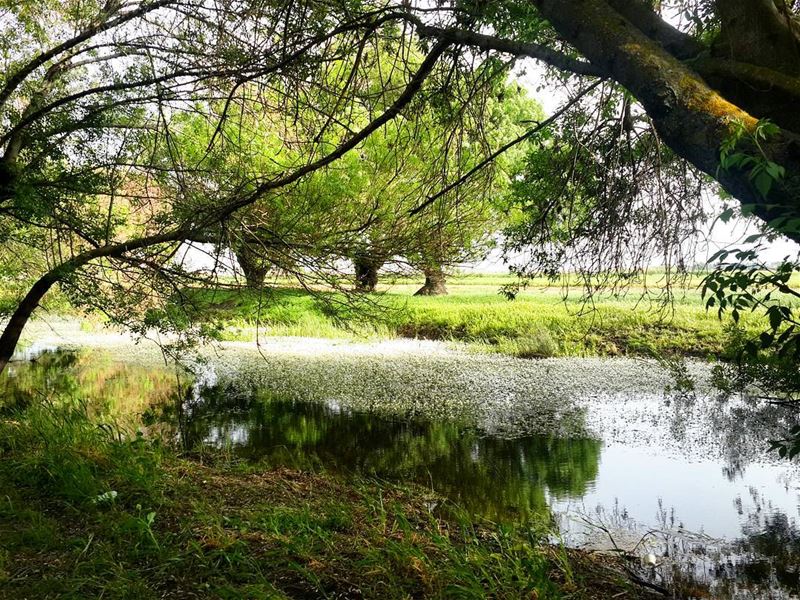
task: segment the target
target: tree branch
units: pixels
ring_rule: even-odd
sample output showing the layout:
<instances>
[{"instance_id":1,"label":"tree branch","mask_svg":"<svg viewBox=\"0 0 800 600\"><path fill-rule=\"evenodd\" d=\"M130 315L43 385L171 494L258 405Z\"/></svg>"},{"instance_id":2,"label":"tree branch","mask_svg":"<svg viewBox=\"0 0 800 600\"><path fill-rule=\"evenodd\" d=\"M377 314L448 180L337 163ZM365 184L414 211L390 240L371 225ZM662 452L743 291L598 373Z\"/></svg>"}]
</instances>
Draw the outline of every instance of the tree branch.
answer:
<instances>
[{"instance_id":1,"label":"tree branch","mask_svg":"<svg viewBox=\"0 0 800 600\"><path fill-rule=\"evenodd\" d=\"M578 60L539 44L513 41L494 36L453 28L445 29L427 26L421 23L417 27L417 33L422 38L433 38L455 44L461 44L471 46L486 51L492 50L504 53L532 58L546 63L558 69L568 71L578 75L595 76L605 76L605 72L589 62Z\"/></svg>"},{"instance_id":2,"label":"tree branch","mask_svg":"<svg viewBox=\"0 0 800 600\"><path fill-rule=\"evenodd\" d=\"M484 168L498 157L513 147L535 135L556 121L582 98L606 80L602 79L595 82L580 92L551 116L526 132L502 146L458 179L426 199L423 203L414 208L409 212L410 216L417 215L439 198L467 181L475 174Z\"/></svg>"},{"instance_id":3,"label":"tree branch","mask_svg":"<svg viewBox=\"0 0 800 600\"><path fill-rule=\"evenodd\" d=\"M615 10L648 37L657 42L668 52L679 59L686 59L695 57L708 49L703 44L687 34L677 29L665 21L645 2L641 0L606 0L610 7Z\"/></svg>"},{"instance_id":4,"label":"tree branch","mask_svg":"<svg viewBox=\"0 0 800 600\"><path fill-rule=\"evenodd\" d=\"M610 8L605 0L534 0L540 12L560 34L593 63L607 69L611 77L630 91L641 103L654 122L661 136L675 152L718 181L741 202L751 206L758 217L768 222L782 216L796 216L800 210L797 192L800 187L800 137L785 129L762 145L766 158L786 168L786 177L775 185L767 200L758 192L746 170L722 169L720 162L720 146L733 135L737 121L749 131L755 130L758 119L727 100L707 84L696 72L673 56ZM786 233L794 239L800 239L799 234Z\"/></svg>"},{"instance_id":5,"label":"tree branch","mask_svg":"<svg viewBox=\"0 0 800 600\"><path fill-rule=\"evenodd\" d=\"M328 165L337 160L356 147L375 131L396 117L404 107L408 105L421 88L423 84L446 49L452 44L448 41L439 41L431 50L401 94L397 98L382 114L356 133L330 153L310 163L283 177L263 183L253 192L243 199L223 207L221 211L215 212L210 223L216 222L238 210L255 202L268 191L287 186L303 177Z\"/></svg>"},{"instance_id":6,"label":"tree branch","mask_svg":"<svg viewBox=\"0 0 800 600\"><path fill-rule=\"evenodd\" d=\"M29 75L55 57L73 48L83 42L99 34L174 2L176 0L155 0L154 2L141 6L136 10L123 14L116 18L101 22L86 29L76 36L49 50L40 54L25 65L19 68L6 82L0 92L0 108L4 105L10 96Z\"/></svg>"}]
</instances>

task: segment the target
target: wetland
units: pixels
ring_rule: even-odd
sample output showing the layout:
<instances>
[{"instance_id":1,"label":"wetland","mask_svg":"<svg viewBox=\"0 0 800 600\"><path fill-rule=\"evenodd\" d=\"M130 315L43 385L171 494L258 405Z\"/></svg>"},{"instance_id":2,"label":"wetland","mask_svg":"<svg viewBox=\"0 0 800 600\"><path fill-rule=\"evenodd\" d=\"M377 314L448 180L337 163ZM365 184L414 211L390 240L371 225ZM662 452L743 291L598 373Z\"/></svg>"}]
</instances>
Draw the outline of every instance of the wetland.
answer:
<instances>
[{"instance_id":1,"label":"wetland","mask_svg":"<svg viewBox=\"0 0 800 600\"><path fill-rule=\"evenodd\" d=\"M429 517L445 521L466 516L478 523L537 531L539 542L622 560L638 579L689 597L742 598L793 598L798 590L800 472L796 465L767 452L768 441L792 424L793 412L784 407L736 395L722 397L710 384L712 364L683 360L684 385L677 387L669 369L654 360L611 358L561 358L534 360L471 353L433 342L271 339L260 346L231 342L189 357L181 369L160 362L157 352L112 339L89 347L58 348L58 343L43 343L21 354L0 386L5 417L36 403L82 399L91 421L137 440L154 440L205 466L222 464L253 474L285 469L348 481L368 481L387 486L409 486Z\"/></svg>"}]
</instances>

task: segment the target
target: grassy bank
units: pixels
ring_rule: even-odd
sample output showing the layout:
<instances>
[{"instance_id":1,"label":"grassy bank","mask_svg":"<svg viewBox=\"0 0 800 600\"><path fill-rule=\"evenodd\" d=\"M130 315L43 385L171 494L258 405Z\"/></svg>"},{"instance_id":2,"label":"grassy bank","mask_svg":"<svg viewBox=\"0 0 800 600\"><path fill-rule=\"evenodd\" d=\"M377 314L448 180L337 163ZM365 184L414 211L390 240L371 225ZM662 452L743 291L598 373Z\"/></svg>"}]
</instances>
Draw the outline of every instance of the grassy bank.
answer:
<instances>
[{"instance_id":1,"label":"grassy bank","mask_svg":"<svg viewBox=\"0 0 800 600\"><path fill-rule=\"evenodd\" d=\"M0 598L382 598L634 598L640 593L624 580L617 562L546 545L542 525L512 528L471 522L461 511L422 491L372 481L231 462L221 455L182 456L156 442L91 421L84 404L72 401L50 401L0 413Z\"/></svg>"},{"instance_id":2,"label":"grassy bank","mask_svg":"<svg viewBox=\"0 0 800 600\"><path fill-rule=\"evenodd\" d=\"M344 298L325 292L315 297L284 282L263 291L240 289L217 291L193 290L190 297L202 310L225 323L227 339L251 339L257 326L261 335L295 335L320 337L393 336L468 342L476 348L523 357L676 354L695 356L717 356L724 351L730 324L705 309L694 281L667 307L659 305L654 297L642 298L643 288L631 288L625 296L598 296L590 307L580 296L580 288L571 289L565 300L563 289L538 281L510 301L498 293L501 286L515 281L512 277L472 275L451 278L448 284L450 295L438 297L418 297L412 295L422 282L416 280L400 279L371 296L372 310L353 318L344 310L344 320L338 320L325 303L337 305ZM746 314L741 323L746 327L756 323L758 319Z\"/></svg>"}]
</instances>

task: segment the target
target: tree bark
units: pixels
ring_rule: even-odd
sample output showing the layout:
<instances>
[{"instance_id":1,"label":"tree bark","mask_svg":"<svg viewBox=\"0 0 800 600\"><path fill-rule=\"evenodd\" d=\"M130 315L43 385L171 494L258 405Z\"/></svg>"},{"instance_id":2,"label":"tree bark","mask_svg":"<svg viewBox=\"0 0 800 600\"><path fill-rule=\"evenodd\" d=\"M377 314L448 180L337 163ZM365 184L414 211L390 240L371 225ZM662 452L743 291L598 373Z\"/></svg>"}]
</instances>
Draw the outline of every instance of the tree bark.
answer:
<instances>
[{"instance_id":1,"label":"tree bark","mask_svg":"<svg viewBox=\"0 0 800 600\"><path fill-rule=\"evenodd\" d=\"M418 296L430 296L447 295L448 291L446 287L446 277L441 267L437 265L423 268L423 272L425 275L425 284L413 295Z\"/></svg>"},{"instance_id":2,"label":"tree bark","mask_svg":"<svg viewBox=\"0 0 800 600\"><path fill-rule=\"evenodd\" d=\"M356 286L356 290L362 292L370 293L375 291L378 281L378 273L384 262L378 258L363 256L354 257L353 261L355 272Z\"/></svg>"},{"instance_id":3,"label":"tree bark","mask_svg":"<svg viewBox=\"0 0 800 600\"><path fill-rule=\"evenodd\" d=\"M656 41L675 57L681 59L688 59L696 57L706 50L704 45L693 38L670 25L659 16L648 3L642 0L607 0L609 5L621 15L633 24L646 35Z\"/></svg>"},{"instance_id":4,"label":"tree bark","mask_svg":"<svg viewBox=\"0 0 800 600\"><path fill-rule=\"evenodd\" d=\"M0 337L0 375L3 372L13 354L22 332L30 317L41 301L44 296L52 287L56 283L63 280L94 259L108 257L119 257L129 252L162 244L178 242L189 237L187 229L178 228L170 232L139 238L126 242L97 247L77 255L46 273L34 284L15 310Z\"/></svg>"},{"instance_id":5,"label":"tree bark","mask_svg":"<svg viewBox=\"0 0 800 600\"><path fill-rule=\"evenodd\" d=\"M721 33L714 47L715 54L757 65L769 67L794 76L800 72L800 45L792 27L792 21L781 14L773 0L716 0L716 10L721 22Z\"/></svg>"},{"instance_id":6,"label":"tree bark","mask_svg":"<svg viewBox=\"0 0 800 600\"><path fill-rule=\"evenodd\" d=\"M13 355L23 330L33 312L44 296L59 278L51 271L36 282L16 308L0 337L0 373L2 373Z\"/></svg>"},{"instance_id":7,"label":"tree bark","mask_svg":"<svg viewBox=\"0 0 800 600\"><path fill-rule=\"evenodd\" d=\"M259 289L264 286L264 281L271 265L268 260L247 244L243 244L233 249L238 263L245 277L247 287L254 289Z\"/></svg>"}]
</instances>

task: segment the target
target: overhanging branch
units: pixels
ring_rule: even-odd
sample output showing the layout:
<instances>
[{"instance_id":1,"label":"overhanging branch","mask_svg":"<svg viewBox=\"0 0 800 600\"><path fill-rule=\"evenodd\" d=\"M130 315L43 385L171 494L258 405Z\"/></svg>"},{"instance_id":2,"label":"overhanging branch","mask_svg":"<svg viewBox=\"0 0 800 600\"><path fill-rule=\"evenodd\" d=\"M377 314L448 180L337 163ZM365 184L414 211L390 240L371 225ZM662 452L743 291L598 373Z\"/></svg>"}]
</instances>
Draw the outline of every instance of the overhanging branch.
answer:
<instances>
[{"instance_id":1,"label":"overhanging branch","mask_svg":"<svg viewBox=\"0 0 800 600\"><path fill-rule=\"evenodd\" d=\"M499 37L456 28L443 28L426 25L421 19L408 13L396 13L392 15L413 24L420 38L430 38L446 42L453 45L466 45L486 51L492 50L517 56L522 56L541 61L556 68L574 73L578 75L593 76L606 76L605 72L587 61L582 61L542 45L528 42L520 42Z\"/></svg>"},{"instance_id":2,"label":"overhanging branch","mask_svg":"<svg viewBox=\"0 0 800 600\"><path fill-rule=\"evenodd\" d=\"M501 155L522 142L530 138L555 122L568 110L587 94L606 80L602 79L595 82L580 92L551 116L523 134L500 147L493 153L455 181L429 197L421 204L409 211L410 217L418 214L448 192L465 183L473 176L494 161Z\"/></svg>"}]
</instances>

